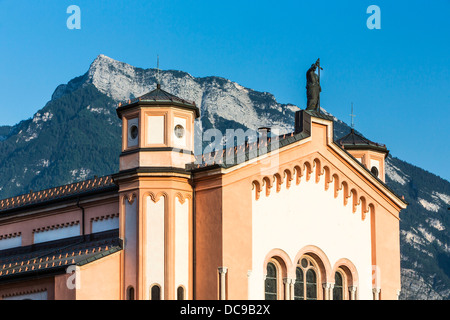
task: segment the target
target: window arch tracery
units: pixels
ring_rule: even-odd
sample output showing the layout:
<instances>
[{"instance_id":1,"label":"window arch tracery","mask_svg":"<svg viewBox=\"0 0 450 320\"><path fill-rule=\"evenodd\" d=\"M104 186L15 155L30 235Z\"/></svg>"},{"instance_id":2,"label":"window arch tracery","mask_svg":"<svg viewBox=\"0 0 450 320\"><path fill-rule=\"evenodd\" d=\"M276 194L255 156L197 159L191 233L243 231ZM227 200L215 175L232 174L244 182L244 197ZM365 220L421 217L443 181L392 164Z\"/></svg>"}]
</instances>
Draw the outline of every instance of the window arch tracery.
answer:
<instances>
[{"instance_id":1,"label":"window arch tracery","mask_svg":"<svg viewBox=\"0 0 450 320\"><path fill-rule=\"evenodd\" d=\"M305 255L299 259L296 268L296 278L294 284L294 300L317 300L318 298L319 269L315 261L310 257Z\"/></svg>"}]
</instances>

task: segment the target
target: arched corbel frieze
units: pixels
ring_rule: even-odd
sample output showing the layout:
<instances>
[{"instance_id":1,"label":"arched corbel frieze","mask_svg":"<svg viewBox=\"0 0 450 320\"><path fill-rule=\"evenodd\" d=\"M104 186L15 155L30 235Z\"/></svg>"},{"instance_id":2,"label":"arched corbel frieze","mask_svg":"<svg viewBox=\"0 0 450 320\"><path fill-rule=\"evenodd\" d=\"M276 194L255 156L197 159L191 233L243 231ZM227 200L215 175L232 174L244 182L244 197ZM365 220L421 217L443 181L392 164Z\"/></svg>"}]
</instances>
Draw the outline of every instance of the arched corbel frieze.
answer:
<instances>
[{"instance_id":1,"label":"arched corbel frieze","mask_svg":"<svg viewBox=\"0 0 450 320\"><path fill-rule=\"evenodd\" d=\"M312 173L313 172L313 168L310 162L309 161L305 161L303 164L303 166L306 178L306 181L309 181Z\"/></svg>"},{"instance_id":2,"label":"arched corbel frieze","mask_svg":"<svg viewBox=\"0 0 450 320\"><path fill-rule=\"evenodd\" d=\"M369 209L368 214L369 212L371 216L374 216L375 214L375 205L373 203L369 203L368 206L368 211ZM366 218L366 214L363 214L363 220L367 219Z\"/></svg>"},{"instance_id":3,"label":"arched corbel frieze","mask_svg":"<svg viewBox=\"0 0 450 320\"><path fill-rule=\"evenodd\" d=\"M262 186L261 182L260 182L257 180L253 180L252 185L252 190L256 191L255 192L255 200L259 200L261 191L261 186Z\"/></svg>"},{"instance_id":4,"label":"arched corbel frieze","mask_svg":"<svg viewBox=\"0 0 450 320\"><path fill-rule=\"evenodd\" d=\"M352 197L352 212L355 213L356 213L357 209L358 204L359 206L359 201L360 199L358 197L358 193L356 189L352 188L350 191L350 193Z\"/></svg>"},{"instance_id":5,"label":"arched corbel frieze","mask_svg":"<svg viewBox=\"0 0 450 320\"><path fill-rule=\"evenodd\" d=\"M306 180L309 180L313 171L315 171L316 183L320 180L320 176L324 175L325 179L324 183L326 191L330 189L330 184L333 183L334 198L338 197L341 190L343 193L343 203L345 207L349 202L349 198L352 198L351 204L353 213L356 213L360 204L361 206L361 217L364 221L368 212L373 211L375 207L368 200L366 195L356 186L351 185L346 181L341 179L340 174L331 169L327 162L316 157L313 161L306 160L300 164L294 164L287 168L284 168L272 175L265 176L261 178L252 180L252 189L255 193L255 199L259 201L260 194L264 186L266 196L269 196L274 183L276 184L276 190L278 193L285 182L287 190L291 185L291 181L295 180L298 185L302 176L306 173Z\"/></svg>"},{"instance_id":6,"label":"arched corbel frieze","mask_svg":"<svg viewBox=\"0 0 450 320\"><path fill-rule=\"evenodd\" d=\"M273 185L273 179L272 179L267 176L266 176L261 180L263 181L263 185L265 188L266 192L266 196L269 196L270 194L271 189Z\"/></svg>"},{"instance_id":7,"label":"arched corbel frieze","mask_svg":"<svg viewBox=\"0 0 450 320\"><path fill-rule=\"evenodd\" d=\"M365 220L366 215L369 211L369 208L368 203L365 197L363 196L360 197L361 211L361 216L362 220Z\"/></svg>"},{"instance_id":8,"label":"arched corbel frieze","mask_svg":"<svg viewBox=\"0 0 450 320\"><path fill-rule=\"evenodd\" d=\"M346 181L342 181L341 184L341 189L343 192L343 198L344 206L346 206L351 195L350 196L349 186L347 182Z\"/></svg>"},{"instance_id":9,"label":"arched corbel frieze","mask_svg":"<svg viewBox=\"0 0 450 320\"><path fill-rule=\"evenodd\" d=\"M319 184L320 178L323 175L322 164L321 160L319 158L315 158L313 161L313 164L315 172L315 182Z\"/></svg>"},{"instance_id":10,"label":"arched corbel frieze","mask_svg":"<svg viewBox=\"0 0 450 320\"><path fill-rule=\"evenodd\" d=\"M289 189L291 185L292 180L294 179L293 176L292 171L289 169L285 169L283 173L284 173L284 177L286 182L286 188Z\"/></svg>"},{"instance_id":11,"label":"arched corbel frieze","mask_svg":"<svg viewBox=\"0 0 450 320\"><path fill-rule=\"evenodd\" d=\"M329 186L333 179L332 179L331 175L331 171L329 167L325 165L323 168L323 170L325 178L325 190L327 191L329 188Z\"/></svg>"},{"instance_id":12,"label":"arched corbel frieze","mask_svg":"<svg viewBox=\"0 0 450 320\"><path fill-rule=\"evenodd\" d=\"M334 198L337 198L339 194L339 191L342 190L342 187L340 183L340 179L338 174L336 173L335 172L332 176L332 180L334 181Z\"/></svg>"},{"instance_id":13,"label":"arched corbel frieze","mask_svg":"<svg viewBox=\"0 0 450 320\"><path fill-rule=\"evenodd\" d=\"M294 166L294 170L295 174L296 185L299 185L301 180L301 178L303 174L303 172L300 166L299 165L295 165L297 166Z\"/></svg>"},{"instance_id":14,"label":"arched corbel frieze","mask_svg":"<svg viewBox=\"0 0 450 320\"><path fill-rule=\"evenodd\" d=\"M279 173L275 173L273 177L276 185L276 192L279 192L284 181L284 175L283 175Z\"/></svg>"}]
</instances>

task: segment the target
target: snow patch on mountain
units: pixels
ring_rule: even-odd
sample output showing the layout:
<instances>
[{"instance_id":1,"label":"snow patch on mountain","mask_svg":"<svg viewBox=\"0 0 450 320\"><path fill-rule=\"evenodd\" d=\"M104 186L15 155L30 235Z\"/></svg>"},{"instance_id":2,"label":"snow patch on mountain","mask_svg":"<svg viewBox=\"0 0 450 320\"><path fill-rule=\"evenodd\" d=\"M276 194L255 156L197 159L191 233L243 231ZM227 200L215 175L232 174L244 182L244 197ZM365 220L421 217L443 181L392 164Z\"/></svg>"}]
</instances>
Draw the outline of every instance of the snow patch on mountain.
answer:
<instances>
[{"instance_id":1,"label":"snow patch on mountain","mask_svg":"<svg viewBox=\"0 0 450 320\"><path fill-rule=\"evenodd\" d=\"M50 163L50 160L46 159L41 159L38 164L37 166L39 166L45 168L49 167Z\"/></svg>"},{"instance_id":2,"label":"snow patch on mountain","mask_svg":"<svg viewBox=\"0 0 450 320\"><path fill-rule=\"evenodd\" d=\"M386 159L385 168L387 176L393 181L394 181L402 185L405 185L409 180L409 176L403 173L399 168L395 166L390 162L388 157L388 159Z\"/></svg>"},{"instance_id":3,"label":"snow patch on mountain","mask_svg":"<svg viewBox=\"0 0 450 320\"><path fill-rule=\"evenodd\" d=\"M104 108L96 108L92 107L89 105L85 108L88 110L93 113L100 114L110 114L110 111Z\"/></svg>"},{"instance_id":4,"label":"snow patch on mountain","mask_svg":"<svg viewBox=\"0 0 450 320\"><path fill-rule=\"evenodd\" d=\"M438 231L442 231L446 229L445 227L440 220L434 219L427 219L426 222L428 222L430 226L438 230Z\"/></svg>"},{"instance_id":5,"label":"snow patch on mountain","mask_svg":"<svg viewBox=\"0 0 450 320\"><path fill-rule=\"evenodd\" d=\"M441 193L433 191L432 193L432 197L436 200L440 200L444 202L446 205L450 205L450 196L446 194Z\"/></svg>"},{"instance_id":6,"label":"snow patch on mountain","mask_svg":"<svg viewBox=\"0 0 450 320\"><path fill-rule=\"evenodd\" d=\"M82 168L80 169L75 169L70 171L72 177L74 181L81 181L86 180L89 175L91 172L91 170L89 169Z\"/></svg>"},{"instance_id":7,"label":"snow patch on mountain","mask_svg":"<svg viewBox=\"0 0 450 320\"><path fill-rule=\"evenodd\" d=\"M52 119L53 118L53 114L50 112L46 112L41 115L40 113L36 113L33 118L32 122L36 124L39 124L41 122L46 122Z\"/></svg>"},{"instance_id":8,"label":"snow patch on mountain","mask_svg":"<svg viewBox=\"0 0 450 320\"><path fill-rule=\"evenodd\" d=\"M440 206L434 203L429 202L424 199L420 198L418 198L418 202L427 210L433 212L438 212L440 208Z\"/></svg>"}]
</instances>

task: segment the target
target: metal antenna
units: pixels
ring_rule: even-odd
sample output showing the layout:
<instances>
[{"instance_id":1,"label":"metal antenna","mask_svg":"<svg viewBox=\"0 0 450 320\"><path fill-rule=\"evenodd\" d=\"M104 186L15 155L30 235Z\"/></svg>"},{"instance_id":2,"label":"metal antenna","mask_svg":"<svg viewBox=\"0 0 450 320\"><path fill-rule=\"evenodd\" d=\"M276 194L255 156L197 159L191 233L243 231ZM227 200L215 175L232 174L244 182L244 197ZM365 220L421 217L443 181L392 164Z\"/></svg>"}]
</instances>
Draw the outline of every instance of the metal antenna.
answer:
<instances>
[{"instance_id":1,"label":"metal antenna","mask_svg":"<svg viewBox=\"0 0 450 320\"><path fill-rule=\"evenodd\" d=\"M353 101L351 104L351 115L350 113L351 119L351 128L354 129L354 117L356 117L353 113Z\"/></svg>"},{"instance_id":2,"label":"metal antenna","mask_svg":"<svg viewBox=\"0 0 450 320\"><path fill-rule=\"evenodd\" d=\"M157 55L157 89L160 89L161 85L160 84L160 76L159 61L159 55Z\"/></svg>"}]
</instances>

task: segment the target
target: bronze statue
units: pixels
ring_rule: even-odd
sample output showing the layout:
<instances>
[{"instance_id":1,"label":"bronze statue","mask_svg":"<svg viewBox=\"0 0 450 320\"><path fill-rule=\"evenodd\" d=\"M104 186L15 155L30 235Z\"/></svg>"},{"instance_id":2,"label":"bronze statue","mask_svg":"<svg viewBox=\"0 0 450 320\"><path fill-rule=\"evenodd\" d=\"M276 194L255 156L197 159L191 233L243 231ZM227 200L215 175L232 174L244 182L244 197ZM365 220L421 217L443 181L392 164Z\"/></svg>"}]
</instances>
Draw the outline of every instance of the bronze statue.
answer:
<instances>
[{"instance_id":1,"label":"bronze statue","mask_svg":"<svg viewBox=\"0 0 450 320\"><path fill-rule=\"evenodd\" d=\"M307 93L307 106L306 110L320 111L320 94L321 90L320 83L320 70L324 70L320 66L320 59L317 59L316 63L311 65L306 74L307 82L307 87L306 85ZM315 72L318 67L319 69L319 75Z\"/></svg>"}]
</instances>

